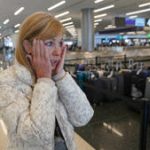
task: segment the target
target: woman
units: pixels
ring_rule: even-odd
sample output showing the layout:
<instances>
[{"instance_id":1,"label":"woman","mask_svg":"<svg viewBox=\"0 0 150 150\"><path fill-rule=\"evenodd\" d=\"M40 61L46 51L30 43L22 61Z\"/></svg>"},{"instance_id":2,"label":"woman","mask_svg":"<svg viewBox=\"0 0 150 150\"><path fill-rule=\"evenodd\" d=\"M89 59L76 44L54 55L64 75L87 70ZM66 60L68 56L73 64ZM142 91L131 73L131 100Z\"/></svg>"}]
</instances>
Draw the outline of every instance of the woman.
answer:
<instances>
[{"instance_id":1,"label":"woman","mask_svg":"<svg viewBox=\"0 0 150 150\"><path fill-rule=\"evenodd\" d=\"M47 150L62 149L75 150L76 146L74 140L74 133L73 126L78 127L87 124L93 115L93 111L84 93L80 89L69 74L63 70L65 54L66 52L62 39L63 33L63 26L55 18L44 12L37 12L26 18L21 27L20 30L18 41L16 48L16 61L15 65L4 71L0 75L0 114L6 125L8 130L8 136L9 140L7 150Z\"/></svg>"}]
</instances>

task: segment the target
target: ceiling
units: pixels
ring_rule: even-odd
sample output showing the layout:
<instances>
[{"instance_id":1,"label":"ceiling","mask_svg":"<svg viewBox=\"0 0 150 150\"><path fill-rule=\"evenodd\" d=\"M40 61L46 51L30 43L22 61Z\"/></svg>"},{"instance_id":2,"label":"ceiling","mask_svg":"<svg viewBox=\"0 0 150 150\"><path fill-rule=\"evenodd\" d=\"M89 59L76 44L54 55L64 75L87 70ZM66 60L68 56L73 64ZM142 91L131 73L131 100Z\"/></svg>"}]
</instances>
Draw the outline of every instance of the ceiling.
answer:
<instances>
[{"instance_id":1,"label":"ceiling","mask_svg":"<svg viewBox=\"0 0 150 150\"><path fill-rule=\"evenodd\" d=\"M95 9L103 7L109 5L114 4L115 6L116 7L104 11L99 13L95 13L96 15L100 14L105 13L109 14L107 16L103 17L103 21L101 22L100 23L96 29L97 30L103 29L105 26L113 23L112 19L116 16L124 16L128 12L137 11L135 10L141 9L150 8L150 7L138 8L138 5L144 3L149 2L149 0L104 0L104 1L97 4L94 3L94 0L66 0L65 4L55 9L50 12L52 15L56 15L65 11L69 11L70 12L68 15L61 18L59 19L63 19L68 17L72 17L74 19L72 19L76 28L80 28L81 21L80 21L82 17L81 10L84 8L91 8ZM39 11L47 11L47 8L61 1L62 0L0 0L0 26L2 26L1 30L0 28L0 32L3 35L11 34L15 30L14 25L15 25L22 22L24 19L26 17L34 12ZM20 8L20 7L24 7L25 8L23 12L16 16L14 16L14 12ZM137 16L142 17L150 17L150 12L146 13L143 13ZM7 25L3 25L3 21L9 17L10 21Z\"/></svg>"}]
</instances>

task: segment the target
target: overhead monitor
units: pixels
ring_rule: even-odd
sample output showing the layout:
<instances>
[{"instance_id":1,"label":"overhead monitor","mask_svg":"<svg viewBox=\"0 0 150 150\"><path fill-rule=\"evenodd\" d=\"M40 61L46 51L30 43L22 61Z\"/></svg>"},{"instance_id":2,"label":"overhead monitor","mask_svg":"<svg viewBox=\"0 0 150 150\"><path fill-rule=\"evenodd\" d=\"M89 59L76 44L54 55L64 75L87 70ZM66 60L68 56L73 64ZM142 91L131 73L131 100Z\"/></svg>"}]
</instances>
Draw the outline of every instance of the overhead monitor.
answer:
<instances>
[{"instance_id":1,"label":"overhead monitor","mask_svg":"<svg viewBox=\"0 0 150 150\"><path fill-rule=\"evenodd\" d=\"M118 27L124 27L125 25L125 18L123 17L115 17L115 26Z\"/></svg>"},{"instance_id":2,"label":"overhead monitor","mask_svg":"<svg viewBox=\"0 0 150 150\"><path fill-rule=\"evenodd\" d=\"M145 25L145 18L136 18L135 21L135 26L140 27L144 27Z\"/></svg>"},{"instance_id":3,"label":"overhead monitor","mask_svg":"<svg viewBox=\"0 0 150 150\"><path fill-rule=\"evenodd\" d=\"M135 19L127 18L125 18L125 25L128 26L135 26Z\"/></svg>"}]
</instances>

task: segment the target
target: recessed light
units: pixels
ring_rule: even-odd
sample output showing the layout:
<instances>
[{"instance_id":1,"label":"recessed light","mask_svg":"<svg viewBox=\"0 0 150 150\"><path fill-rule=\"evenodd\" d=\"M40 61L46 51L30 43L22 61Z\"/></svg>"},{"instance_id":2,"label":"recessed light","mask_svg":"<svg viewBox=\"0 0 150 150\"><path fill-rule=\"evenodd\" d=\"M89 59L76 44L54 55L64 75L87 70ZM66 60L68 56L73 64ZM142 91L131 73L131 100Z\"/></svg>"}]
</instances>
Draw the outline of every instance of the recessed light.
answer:
<instances>
[{"instance_id":1,"label":"recessed light","mask_svg":"<svg viewBox=\"0 0 150 150\"><path fill-rule=\"evenodd\" d=\"M105 1L103 0L95 0L94 3L99 3Z\"/></svg>"},{"instance_id":2,"label":"recessed light","mask_svg":"<svg viewBox=\"0 0 150 150\"><path fill-rule=\"evenodd\" d=\"M126 12L127 17L129 15L133 15L142 13L149 12L150 10L150 8L146 9L135 11L127 13Z\"/></svg>"},{"instance_id":3,"label":"recessed light","mask_svg":"<svg viewBox=\"0 0 150 150\"><path fill-rule=\"evenodd\" d=\"M11 20L7 19L2 23L4 24L6 24Z\"/></svg>"},{"instance_id":4,"label":"recessed light","mask_svg":"<svg viewBox=\"0 0 150 150\"><path fill-rule=\"evenodd\" d=\"M24 7L20 7L14 14L15 15L19 15L24 9Z\"/></svg>"},{"instance_id":5,"label":"recessed light","mask_svg":"<svg viewBox=\"0 0 150 150\"><path fill-rule=\"evenodd\" d=\"M101 22L103 20L101 19L96 19L98 20L94 20L94 22Z\"/></svg>"},{"instance_id":6,"label":"recessed light","mask_svg":"<svg viewBox=\"0 0 150 150\"><path fill-rule=\"evenodd\" d=\"M74 22L70 22L63 24L63 26L72 25L73 23Z\"/></svg>"},{"instance_id":7,"label":"recessed light","mask_svg":"<svg viewBox=\"0 0 150 150\"><path fill-rule=\"evenodd\" d=\"M106 12L105 14L102 14L94 16L94 18L99 18L107 16Z\"/></svg>"},{"instance_id":8,"label":"recessed light","mask_svg":"<svg viewBox=\"0 0 150 150\"><path fill-rule=\"evenodd\" d=\"M65 27L66 29L69 28L74 28L74 25L70 25Z\"/></svg>"},{"instance_id":9,"label":"recessed light","mask_svg":"<svg viewBox=\"0 0 150 150\"><path fill-rule=\"evenodd\" d=\"M46 9L49 11L50 11L66 3L66 1L62 1L58 3Z\"/></svg>"},{"instance_id":10,"label":"recessed light","mask_svg":"<svg viewBox=\"0 0 150 150\"><path fill-rule=\"evenodd\" d=\"M94 11L95 13L100 12L105 10L110 9L115 7L115 5L110 5L102 8L96 9Z\"/></svg>"},{"instance_id":11,"label":"recessed light","mask_svg":"<svg viewBox=\"0 0 150 150\"><path fill-rule=\"evenodd\" d=\"M94 26L96 26L100 23L94 23Z\"/></svg>"},{"instance_id":12,"label":"recessed light","mask_svg":"<svg viewBox=\"0 0 150 150\"><path fill-rule=\"evenodd\" d=\"M14 27L16 28L20 26L20 24L16 24Z\"/></svg>"},{"instance_id":13,"label":"recessed light","mask_svg":"<svg viewBox=\"0 0 150 150\"><path fill-rule=\"evenodd\" d=\"M60 20L61 23L68 21L69 21L73 18L70 17L65 19Z\"/></svg>"},{"instance_id":14,"label":"recessed light","mask_svg":"<svg viewBox=\"0 0 150 150\"><path fill-rule=\"evenodd\" d=\"M70 13L71 12L68 11L64 12L55 16L55 18L58 18L66 15Z\"/></svg>"},{"instance_id":15,"label":"recessed light","mask_svg":"<svg viewBox=\"0 0 150 150\"><path fill-rule=\"evenodd\" d=\"M149 3L144 3L139 5L139 7L143 7L148 6L150 5L150 1Z\"/></svg>"},{"instance_id":16,"label":"recessed light","mask_svg":"<svg viewBox=\"0 0 150 150\"><path fill-rule=\"evenodd\" d=\"M66 3L66 1L62 1L48 8L48 11L50 11Z\"/></svg>"},{"instance_id":17,"label":"recessed light","mask_svg":"<svg viewBox=\"0 0 150 150\"><path fill-rule=\"evenodd\" d=\"M20 30L16 30L15 33L18 33L19 31Z\"/></svg>"}]
</instances>

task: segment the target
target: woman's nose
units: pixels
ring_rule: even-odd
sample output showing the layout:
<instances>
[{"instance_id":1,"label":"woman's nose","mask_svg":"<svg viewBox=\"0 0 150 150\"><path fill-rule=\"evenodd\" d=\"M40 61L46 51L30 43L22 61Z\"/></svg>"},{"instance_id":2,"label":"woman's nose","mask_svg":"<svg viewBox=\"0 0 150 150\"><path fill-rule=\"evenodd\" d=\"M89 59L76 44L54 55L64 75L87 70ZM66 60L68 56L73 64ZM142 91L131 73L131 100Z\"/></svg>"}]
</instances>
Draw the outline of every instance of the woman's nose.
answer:
<instances>
[{"instance_id":1,"label":"woman's nose","mask_svg":"<svg viewBox=\"0 0 150 150\"><path fill-rule=\"evenodd\" d=\"M53 55L58 56L62 55L61 54L61 47L58 46L57 45L53 51Z\"/></svg>"}]
</instances>

